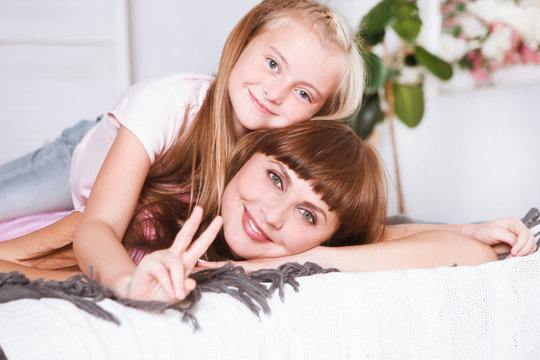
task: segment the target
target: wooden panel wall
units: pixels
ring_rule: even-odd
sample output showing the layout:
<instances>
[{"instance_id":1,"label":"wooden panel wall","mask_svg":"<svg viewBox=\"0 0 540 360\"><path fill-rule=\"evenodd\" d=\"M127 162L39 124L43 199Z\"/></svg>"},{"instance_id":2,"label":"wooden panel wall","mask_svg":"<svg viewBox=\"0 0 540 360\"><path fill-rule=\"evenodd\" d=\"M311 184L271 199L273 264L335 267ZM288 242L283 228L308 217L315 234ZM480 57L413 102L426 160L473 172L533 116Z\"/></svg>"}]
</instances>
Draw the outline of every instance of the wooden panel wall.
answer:
<instances>
[{"instance_id":1,"label":"wooden panel wall","mask_svg":"<svg viewBox=\"0 0 540 360\"><path fill-rule=\"evenodd\" d=\"M93 118L105 111L130 84L130 68L128 30L128 11L127 0L0 0L0 164L34 149L52 140L65 128L84 118Z\"/></svg>"}]
</instances>

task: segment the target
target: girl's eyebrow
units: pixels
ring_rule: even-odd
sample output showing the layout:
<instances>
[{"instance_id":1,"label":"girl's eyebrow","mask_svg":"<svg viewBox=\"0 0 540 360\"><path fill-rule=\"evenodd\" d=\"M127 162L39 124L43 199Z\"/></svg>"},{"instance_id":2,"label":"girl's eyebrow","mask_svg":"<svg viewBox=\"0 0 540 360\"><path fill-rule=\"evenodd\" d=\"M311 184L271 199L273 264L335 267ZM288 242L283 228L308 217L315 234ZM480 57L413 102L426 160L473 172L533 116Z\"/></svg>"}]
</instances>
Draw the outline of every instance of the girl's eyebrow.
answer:
<instances>
[{"instance_id":1,"label":"girl's eyebrow","mask_svg":"<svg viewBox=\"0 0 540 360\"><path fill-rule=\"evenodd\" d=\"M291 183L291 179L289 175L289 171L294 171L292 170L291 170L287 167L280 161L276 160L270 160L274 163L279 167L282 174L285 179L286 184L287 183ZM325 223L327 220L326 212L322 209L313 203L309 201L304 201L305 204L316 212L320 214L324 217Z\"/></svg>"},{"instance_id":2,"label":"girl's eyebrow","mask_svg":"<svg viewBox=\"0 0 540 360\"><path fill-rule=\"evenodd\" d=\"M272 51L276 53L276 54L279 58L280 62L284 64L287 67L289 67L288 62L287 62L285 57L280 53L278 49L271 45L269 47ZM302 82L309 87L315 92L318 97L322 96L321 95L317 88L312 84L309 82L303 80Z\"/></svg>"}]
</instances>

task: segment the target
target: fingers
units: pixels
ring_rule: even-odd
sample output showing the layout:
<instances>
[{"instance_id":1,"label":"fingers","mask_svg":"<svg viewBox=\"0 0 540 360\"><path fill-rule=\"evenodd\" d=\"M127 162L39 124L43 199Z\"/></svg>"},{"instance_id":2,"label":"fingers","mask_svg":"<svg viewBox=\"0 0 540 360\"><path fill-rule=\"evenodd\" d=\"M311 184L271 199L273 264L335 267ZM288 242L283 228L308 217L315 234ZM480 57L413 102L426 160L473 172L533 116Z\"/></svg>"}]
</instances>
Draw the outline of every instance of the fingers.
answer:
<instances>
[{"instance_id":1,"label":"fingers","mask_svg":"<svg viewBox=\"0 0 540 360\"><path fill-rule=\"evenodd\" d=\"M202 260L203 259L198 259L197 261L197 265L202 268L211 269L216 269L221 267L225 265L228 262L222 261L218 261L214 262Z\"/></svg>"},{"instance_id":2,"label":"fingers","mask_svg":"<svg viewBox=\"0 0 540 360\"><path fill-rule=\"evenodd\" d=\"M529 254L536 250L536 241L533 234L525 225L522 221L516 218L508 218L508 230L512 232L516 235L516 241L512 245L511 256L524 256Z\"/></svg>"},{"instance_id":3,"label":"fingers","mask_svg":"<svg viewBox=\"0 0 540 360\"><path fill-rule=\"evenodd\" d=\"M510 253L511 249L510 245L509 245L505 243L499 243L497 244L492 246L492 248L495 252L498 255L502 255Z\"/></svg>"},{"instance_id":4,"label":"fingers","mask_svg":"<svg viewBox=\"0 0 540 360\"><path fill-rule=\"evenodd\" d=\"M199 227L200 223L202 219L203 211L200 206L195 206L191 215L186 221L177 235L170 249L170 250L178 255L182 252L188 247L197 231Z\"/></svg>"},{"instance_id":5,"label":"fingers","mask_svg":"<svg viewBox=\"0 0 540 360\"><path fill-rule=\"evenodd\" d=\"M524 256L529 254L536 250L536 241L532 233L529 229L525 228L520 231L516 244L512 247L511 254L513 256Z\"/></svg>"},{"instance_id":6,"label":"fingers","mask_svg":"<svg viewBox=\"0 0 540 360\"><path fill-rule=\"evenodd\" d=\"M221 216L217 216L210 224L206 230L202 233L196 241L192 243L190 247L185 253L183 257L185 266L187 265L191 268L196 265L197 261L207 250L218 234L223 222Z\"/></svg>"}]
</instances>

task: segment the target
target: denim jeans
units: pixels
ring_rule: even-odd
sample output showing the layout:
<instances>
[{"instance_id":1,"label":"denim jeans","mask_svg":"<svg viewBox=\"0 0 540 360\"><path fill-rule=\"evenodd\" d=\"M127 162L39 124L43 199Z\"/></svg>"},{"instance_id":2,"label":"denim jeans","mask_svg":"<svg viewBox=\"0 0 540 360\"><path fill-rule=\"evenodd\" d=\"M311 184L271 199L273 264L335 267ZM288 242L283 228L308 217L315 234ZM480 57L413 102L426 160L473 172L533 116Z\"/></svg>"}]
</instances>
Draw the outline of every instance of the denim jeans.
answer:
<instances>
[{"instance_id":1,"label":"denim jeans","mask_svg":"<svg viewBox=\"0 0 540 360\"><path fill-rule=\"evenodd\" d=\"M0 166L0 221L22 216L43 212L73 209L69 180L72 154L75 147L90 128L94 126L97 120L82 120L72 127L65 129L57 139L33 152Z\"/></svg>"}]
</instances>

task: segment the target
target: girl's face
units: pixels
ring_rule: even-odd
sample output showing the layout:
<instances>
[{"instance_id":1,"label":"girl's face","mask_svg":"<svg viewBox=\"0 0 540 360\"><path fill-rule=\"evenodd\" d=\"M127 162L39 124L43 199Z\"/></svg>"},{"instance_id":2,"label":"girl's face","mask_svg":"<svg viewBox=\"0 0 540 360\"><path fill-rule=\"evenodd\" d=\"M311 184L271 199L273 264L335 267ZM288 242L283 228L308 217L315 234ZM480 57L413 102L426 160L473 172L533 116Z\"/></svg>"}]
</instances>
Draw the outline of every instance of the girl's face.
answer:
<instances>
[{"instance_id":1,"label":"girl's face","mask_svg":"<svg viewBox=\"0 0 540 360\"><path fill-rule=\"evenodd\" d=\"M228 82L228 91L233 106L235 131L237 139L250 130L277 128L284 127L309 119L319 111L338 84L341 76L341 54L322 45L317 34L303 23L286 19L252 39L247 45L232 69Z\"/></svg>"},{"instance_id":2,"label":"girl's face","mask_svg":"<svg viewBox=\"0 0 540 360\"><path fill-rule=\"evenodd\" d=\"M329 210L328 206L317 193L312 190L310 183L298 177L295 172L273 157L257 153L243 166L227 185L223 194L222 209L224 236L233 253L245 259L276 257L297 254L319 245L332 236L339 224L337 214Z\"/></svg>"}]
</instances>

